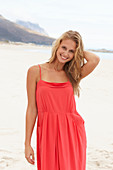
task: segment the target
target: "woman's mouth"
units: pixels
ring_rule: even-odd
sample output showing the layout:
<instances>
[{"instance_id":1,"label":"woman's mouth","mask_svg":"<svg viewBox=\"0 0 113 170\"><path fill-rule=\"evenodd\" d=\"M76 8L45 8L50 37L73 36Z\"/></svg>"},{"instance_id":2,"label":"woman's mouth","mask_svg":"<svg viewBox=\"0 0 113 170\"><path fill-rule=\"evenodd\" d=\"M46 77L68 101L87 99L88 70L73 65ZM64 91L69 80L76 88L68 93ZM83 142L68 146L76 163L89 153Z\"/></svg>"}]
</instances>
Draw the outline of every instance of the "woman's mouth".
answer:
<instances>
[{"instance_id":1,"label":"woman's mouth","mask_svg":"<svg viewBox=\"0 0 113 170\"><path fill-rule=\"evenodd\" d=\"M69 57L65 57L61 55L60 55L63 60L65 60Z\"/></svg>"}]
</instances>

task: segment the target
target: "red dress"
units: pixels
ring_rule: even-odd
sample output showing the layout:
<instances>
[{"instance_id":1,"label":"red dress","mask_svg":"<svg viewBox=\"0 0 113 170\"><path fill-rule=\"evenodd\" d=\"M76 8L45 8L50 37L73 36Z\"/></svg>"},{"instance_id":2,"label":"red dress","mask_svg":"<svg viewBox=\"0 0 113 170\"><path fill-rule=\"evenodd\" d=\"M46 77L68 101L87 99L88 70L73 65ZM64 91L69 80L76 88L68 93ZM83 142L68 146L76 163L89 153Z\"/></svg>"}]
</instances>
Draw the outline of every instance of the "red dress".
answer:
<instances>
[{"instance_id":1,"label":"red dress","mask_svg":"<svg viewBox=\"0 0 113 170\"><path fill-rule=\"evenodd\" d=\"M75 100L72 86L70 81L68 80L69 81L63 83L49 82L42 80L41 79L41 67L42 66L38 65L40 69L40 79L37 83L36 90L36 101L38 110L37 133L37 169L40 170L85 170L86 168L86 152L87 144L86 133L84 124L85 122L76 109L76 104Z\"/></svg>"}]
</instances>

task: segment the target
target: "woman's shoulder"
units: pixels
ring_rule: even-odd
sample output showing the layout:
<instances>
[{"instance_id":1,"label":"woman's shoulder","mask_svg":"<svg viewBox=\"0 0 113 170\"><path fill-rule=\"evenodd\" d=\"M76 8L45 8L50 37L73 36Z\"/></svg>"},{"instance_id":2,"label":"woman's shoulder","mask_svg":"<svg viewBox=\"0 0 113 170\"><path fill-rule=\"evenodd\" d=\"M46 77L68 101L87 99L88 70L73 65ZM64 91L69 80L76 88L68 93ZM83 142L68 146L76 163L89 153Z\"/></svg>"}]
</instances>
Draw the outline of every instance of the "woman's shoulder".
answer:
<instances>
[{"instance_id":1,"label":"woman's shoulder","mask_svg":"<svg viewBox=\"0 0 113 170\"><path fill-rule=\"evenodd\" d=\"M37 65L33 65L28 68L28 72L29 71L34 73L38 71L36 70L40 70L39 69L38 63Z\"/></svg>"},{"instance_id":2,"label":"woman's shoulder","mask_svg":"<svg viewBox=\"0 0 113 170\"><path fill-rule=\"evenodd\" d=\"M48 66L48 62L44 62L46 63L39 64L41 68L41 71L48 71L49 70Z\"/></svg>"},{"instance_id":3,"label":"woman's shoulder","mask_svg":"<svg viewBox=\"0 0 113 170\"><path fill-rule=\"evenodd\" d=\"M35 64L37 65L33 65L28 68L27 74L31 75L34 80L35 78L36 82L38 81L40 77L39 78L40 75L39 70L39 66L38 65L40 64Z\"/></svg>"}]
</instances>

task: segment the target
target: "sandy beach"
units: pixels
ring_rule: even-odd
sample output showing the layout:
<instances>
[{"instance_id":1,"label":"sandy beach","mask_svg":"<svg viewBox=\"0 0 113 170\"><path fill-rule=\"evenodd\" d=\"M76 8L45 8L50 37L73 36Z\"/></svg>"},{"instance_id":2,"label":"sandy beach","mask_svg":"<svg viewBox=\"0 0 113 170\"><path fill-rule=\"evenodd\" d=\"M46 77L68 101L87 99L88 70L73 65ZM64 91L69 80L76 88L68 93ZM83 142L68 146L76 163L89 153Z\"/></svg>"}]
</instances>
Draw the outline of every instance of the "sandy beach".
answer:
<instances>
[{"instance_id":1,"label":"sandy beach","mask_svg":"<svg viewBox=\"0 0 113 170\"><path fill-rule=\"evenodd\" d=\"M35 65L46 62L49 58L51 54L49 50L52 47L38 46L31 44L17 44L19 45L11 44L0 44L0 95L0 105L1 103L0 112L0 170L36 170L36 159L35 162L35 166L29 164L24 156L24 148L25 126L25 117L27 104L27 100L26 81L27 71L30 66ZM107 59L101 59L99 64L95 70L92 73L82 80L80 84L81 88L81 93L80 98L75 96L76 103L78 111L84 119L85 123L87 138L87 170L113 170L113 111L112 107L113 99L113 60ZM32 137L32 145L36 155L36 126L35 126Z\"/></svg>"}]
</instances>

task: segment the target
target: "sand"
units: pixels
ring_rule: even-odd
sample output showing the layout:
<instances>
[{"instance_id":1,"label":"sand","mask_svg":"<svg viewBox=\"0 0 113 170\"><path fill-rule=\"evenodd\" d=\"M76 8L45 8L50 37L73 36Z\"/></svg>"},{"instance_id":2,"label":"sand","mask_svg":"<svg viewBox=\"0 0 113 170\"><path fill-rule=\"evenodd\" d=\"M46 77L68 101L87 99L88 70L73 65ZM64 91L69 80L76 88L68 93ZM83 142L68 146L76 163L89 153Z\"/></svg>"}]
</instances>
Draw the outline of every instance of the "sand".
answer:
<instances>
[{"instance_id":1,"label":"sand","mask_svg":"<svg viewBox=\"0 0 113 170\"><path fill-rule=\"evenodd\" d=\"M38 46L30 44L17 44L19 45L11 44L0 44L0 105L1 103L0 112L0 169L11 170L36 170L36 162L34 166L28 163L24 156L24 147L25 125L25 118L27 103L26 80L27 71L30 66L35 65L46 62L49 58L51 54L49 51L51 47ZM113 122L112 124L113 116L113 111L112 107L113 99L113 68L113 60L101 59L100 63L92 73L82 80L80 84L81 88L81 93L80 98L75 96L76 103L78 111L84 119L85 123L87 138L87 170L113 170ZM32 145L36 155L36 126L35 126L32 137Z\"/></svg>"}]
</instances>

